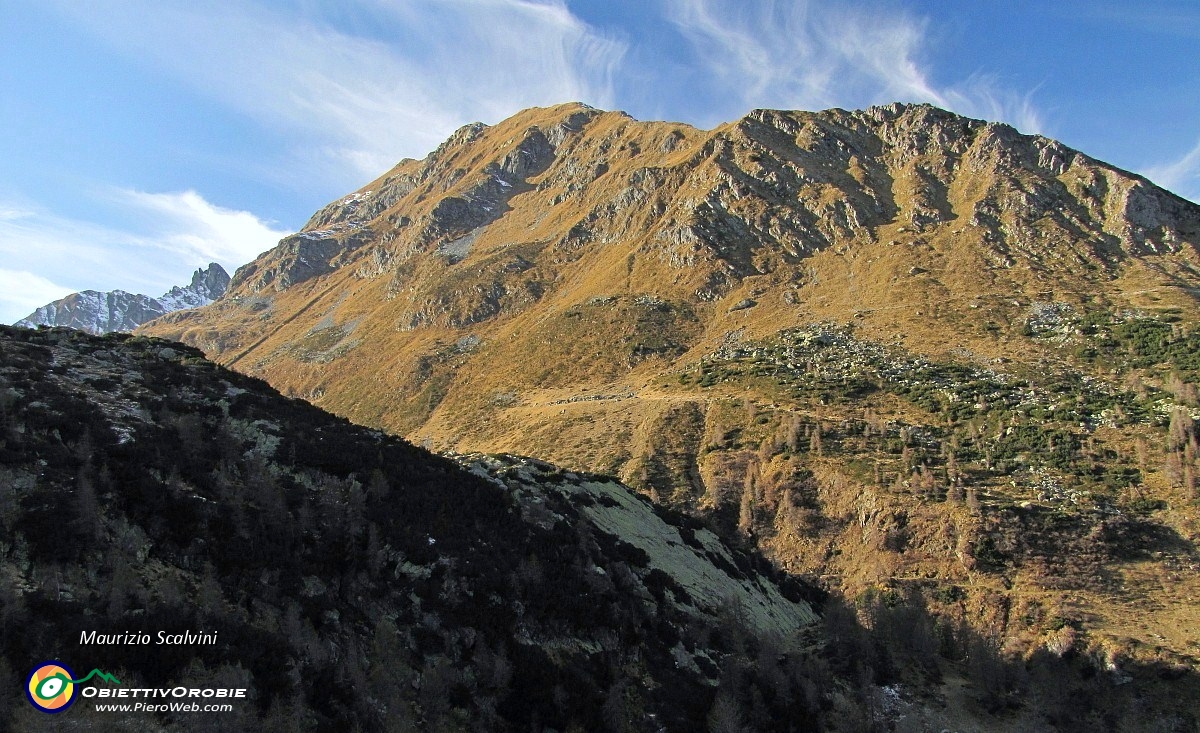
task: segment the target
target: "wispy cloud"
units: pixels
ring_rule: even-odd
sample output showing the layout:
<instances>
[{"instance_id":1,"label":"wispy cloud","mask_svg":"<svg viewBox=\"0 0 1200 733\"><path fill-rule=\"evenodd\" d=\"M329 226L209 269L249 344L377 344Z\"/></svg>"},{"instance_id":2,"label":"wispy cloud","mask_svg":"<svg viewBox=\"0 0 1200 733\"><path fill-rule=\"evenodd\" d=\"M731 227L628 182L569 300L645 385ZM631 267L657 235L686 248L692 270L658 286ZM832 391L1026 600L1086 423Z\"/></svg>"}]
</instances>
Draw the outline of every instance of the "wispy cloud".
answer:
<instances>
[{"instance_id":1,"label":"wispy cloud","mask_svg":"<svg viewBox=\"0 0 1200 733\"><path fill-rule=\"evenodd\" d=\"M1032 93L1019 94L1004 89L994 77L976 74L949 86L936 85L923 58L927 45L926 21L902 12L887 12L876 6L869 9L828 1L793 0L746 3L729 0L666 0L669 17L691 44L714 78L745 108L767 106L816 110L833 106L856 107L891 101L928 102L969 115L1008 121L1026 132L1040 132L1043 124L1031 100Z\"/></svg>"},{"instance_id":2,"label":"wispy cloud","mask_svg":"<svg viewBox=\"0 0 1200 733\"><path fill-rule=\"evenodd\" d=\"M118 289L155 295L185 281L192 270L216 260L228 268L238 267L274 245L285 233L247 213L215 206L193 191L158 194L116 189L108 198L108 204L118 209L122 219L139 222L136 227L116 228L63 217L30 207L0 205L0 259L6 264L0 286L0 321L11 322L28 314L35 308L68 293L85 289ZM53 263L51 279L46 263Z\"/></svg>"},{"instance_id":3,"label":"wispy cloud","mask_svg":"<svg viewBox=\"0 0 1200 733\"><path fill-rule=\"evenodd\" d=\"M31 313L37 308L74 292L69 288L55 283L45 278L30 272L0 268L0 312L4 313L0 320L6 323L10 323Z\"/></svg>"},{"instance_id":4,"label":"wispy cloud","mask_svg":"<svg viewBox=\"0 0 1200 733\"><path fill-rule=\"evenodd\" d=\"M272 228L249 212L226 209L211 204L194 191L171 193L147 193L119 189L114 195L117 201L144 214L148 225L147 233L140 238L151 245L188 260L205 263L214 261L237 266L246 262L272 247L289 232Z\"/></svg>"},{"instance_id":5,"label":"wispy cloud","mask_svg":"<svg viewBox=\"0 0 1200 733\"><path fill-rule=\"evenodd\" d=\"M1047 131L1042 115L1033 100L1037 89L1020 92L1004 87L995 75L975 74L963 81L940 91L941 102L933 102L967 116L994 121L1006 121L1027 134L1039 134Z\"/></svg>"},{"instance_id":6,"label":"wispy cloud","mask_svg":"<svg viewBox=\"0 0 1200 733\"><path fill-rule=\"evenodd\" d=\"M317 4L270 5L263 0L98 0L87 3L47 0L90 32L127 55L281 135L292 147L293 159L286 162L292 180L335 179L339 188L349 188L382 173L400 157L422 157L458 126L471 120L496 121L524 107L577 100L603 107L642 103L676 81L663 68L638 66L626 38L584 22L563 0L345 0L334 11ZM713 103L687 104L690 121L710 125L762 106L808 109L863 106L888 101L928 101L969 115L1007 120L1028 133L1043 130L1030 94L1008 91L996 77L976 74L937 84L924 57L930 45L926 19L903 11L829 0L661 0L648 5L643 22L666 31L644 42L655 47L640 61L672 59L671 28L683 37L704 75L695 94ZM645 78L651 90L630 81ZM625 96L617 99L617 79Z\"/></svg>"},{"instance_id":7,"label":"wispy cloud","mask_svg":"<svg viewBox=\"0 0 1200 733\"><path fill-rule=\"evenodd\" d=\"M1171 190L1180 195L1200 203L1200 141L1191 150L1176 160L1147 167L1140 172L1158 185Z\"/></svg>"},{"instance_id":8,"label":"wispy cloud","mask_svg":"<svg viewBox=\"0 0 1200 733\"><path fill-rule=\"evenodd\" d=\"M178 0L99 0L87 3L59 0L58 9L129 56L174 76L199 92L293 139L297 161L354 182L380 174L402 156L421 157L459 125L479 118L492 122L522 107L577 99L602 106L612 103L612 75L626 48L622 42L599 33L571 14L562 0L410 0L400 3L377 0L354 0L341 4L338 13L367 18L362 22L333 24L312 13L268 9L264 3L218 0L197 3Z\"/></svg>"}]
</instances>

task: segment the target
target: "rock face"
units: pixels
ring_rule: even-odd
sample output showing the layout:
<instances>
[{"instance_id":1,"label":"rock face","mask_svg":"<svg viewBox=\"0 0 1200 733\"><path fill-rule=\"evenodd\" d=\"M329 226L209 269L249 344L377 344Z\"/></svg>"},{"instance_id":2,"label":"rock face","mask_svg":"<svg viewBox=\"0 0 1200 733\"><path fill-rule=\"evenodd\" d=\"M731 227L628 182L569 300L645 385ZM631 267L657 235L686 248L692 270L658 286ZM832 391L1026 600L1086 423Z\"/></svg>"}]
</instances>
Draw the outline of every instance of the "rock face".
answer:
<instances>
[{"instance_id":1,"label":"rock face","mask_svg":"<svg viewBox=\"0 0 1200 733\"><path fill-rule=\"evenodd\" d=\"M1174 569L1193 566L1197 554L1195 386L1199 381L1200 208L1138 177L1047 139L919 104L814 112L759 110L709 131L571 104L523 112L494 126L466 125L423 160L404 160L374 182L318 211L301 232L237 272L228 295L206 308L166 315L144 330L198 346L214 359L354 420L451 451L529 454L574 469L603 472L768 552L782 566L858 594L885 588L901 595L919 584L946 617L968 621L1020 649L1037 645L1056 617L1081 630L1187 654L1192 640L1179 629L1200 619L1186 598L1200 592L1200 582ZM1131 566L1137 536L1148 565Z\"/></svg>"},{"instance_id":2,"label":"rock face","mask_svg":"<svg viewBox=\"0 0 1200 733\"><path fill-rule=\"evenodd\" d=\"M225 293L230 284L230 277L221 265L211 262L208 267L199 269L194 273L188 286L175 286L157 299L166 308L167 312L198 307L209 304L218 299Z\"/></svg>"},{"instance_id":3,"label":"rock face","mask_svg":"<svg viewBox=\"0 0 1200 733\"><path fill-rule=\"evenodd\" d=\"M206 268L197 269L188 286L175 286L158 298L116 290L105 292L87 290L72 294L39 308L13 325L31 328L42 326L62 326L79 329L95 335L113 332L128 332L153 319L173 311L199 307L211 303L223 295L230 282L228 273L218 263L212 263Z\"/></svg>"}]
</instances>

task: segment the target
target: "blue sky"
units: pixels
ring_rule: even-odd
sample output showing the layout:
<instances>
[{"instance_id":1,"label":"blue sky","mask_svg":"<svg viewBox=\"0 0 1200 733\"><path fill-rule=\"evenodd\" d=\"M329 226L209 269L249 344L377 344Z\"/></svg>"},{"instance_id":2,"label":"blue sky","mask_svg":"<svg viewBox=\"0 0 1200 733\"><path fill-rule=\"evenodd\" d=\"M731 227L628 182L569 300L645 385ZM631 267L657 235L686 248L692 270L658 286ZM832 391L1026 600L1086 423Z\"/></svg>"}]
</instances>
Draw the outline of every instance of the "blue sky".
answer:
<instances>
[{"instance_id":1,"label":"blue sky","mask_svg":"<svg viewBox=\"0 0 1200 733\"><path fill-rule=\"evenodd\" d=\"M1196 0L952 2L881 0L3 0L0 4L0 185L0 321L11 322L50 300L80 289L115 289L160 294L212 259L232 270L301 226L313 210L376 177L401 157L422 157L459 125L476 120L492 123L528 106L578 100L645 119L671 119L709 128L759 107L807 109L854 108L893 101L928 101L970 116L1007 121L1025 132L1045 134L1123 168L1134 170L1193 200L1200 200L1200 8Z\"/></svg>"}]
</instances>

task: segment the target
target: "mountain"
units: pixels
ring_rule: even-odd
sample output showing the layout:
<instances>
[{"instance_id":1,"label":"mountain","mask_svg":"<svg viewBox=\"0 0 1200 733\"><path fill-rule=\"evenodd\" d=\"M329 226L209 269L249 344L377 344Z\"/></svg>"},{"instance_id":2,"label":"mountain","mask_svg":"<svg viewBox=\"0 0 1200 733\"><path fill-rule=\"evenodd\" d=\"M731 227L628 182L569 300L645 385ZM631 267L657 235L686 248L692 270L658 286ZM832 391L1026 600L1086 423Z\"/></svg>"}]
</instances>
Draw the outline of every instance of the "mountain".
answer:
<instances>
[{"instance_id":1,"label":"mountain","mask_svg":"<svg viewBox=\"0 0 1200 733\"><path fill-rule=\"evenodd\" d=\"M176 286L158 298L116 290L104 292L88 290L72 294L39 308L13 325L29 328L41 326L64 326L79 329L96 335L116 331L132 331L142 324L169 312L207 305L223 295L230 281L228 273L217 263L210 263L207 268L198 269L193 275L190 284L184 287Z\"/></svg>"},{"instance_id":2,"label":"mountain","mask_svg":"<svg viewBox=\"0 0 1200 733\"><path fill-rule=\"evenodd\" d=\"M1020 658L1050 647L1097 659L1195 666L1200 618L1197 392L1200 375L1200 208L1136 176L1043 137L917 104L812 112L760 110L709 131L572 105L525 111L494 126L467 125L422 160L405 160L375 181L318 211L300 232L235 273L228 296L205 308L166 315L143 329L200 347L209 357L353 420L441 450L528 454L574 470L606 473L847 599L920 596L938 618L969 625Z\"/></svg>"}]
</instances>

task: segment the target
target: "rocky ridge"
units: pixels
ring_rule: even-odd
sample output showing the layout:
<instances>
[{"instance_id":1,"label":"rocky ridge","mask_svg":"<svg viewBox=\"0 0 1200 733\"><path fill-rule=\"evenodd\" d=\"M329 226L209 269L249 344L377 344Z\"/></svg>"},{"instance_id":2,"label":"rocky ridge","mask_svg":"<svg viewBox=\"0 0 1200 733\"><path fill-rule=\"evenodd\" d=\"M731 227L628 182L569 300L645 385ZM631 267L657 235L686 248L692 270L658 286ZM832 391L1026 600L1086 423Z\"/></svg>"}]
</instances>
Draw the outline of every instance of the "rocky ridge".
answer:
<instances>
[{"instance_id":1,"label":"rocky ridge","mask_svg":"<svg viewBox=\"0 0 1200 733\"><path fill-rule=\"evenodd\" d=\"M217 263L210 263L207 267L198 269L187 286L175 286L158 298L117 290L104 292L88 290L72 294L37 309L13 325L29 328L41 326L59 326L75 328L97 335L112 332L130 332L146 322L170 312L207 305L223 295L230 282L229 274Z\"/></svg>"}]
</instances>

